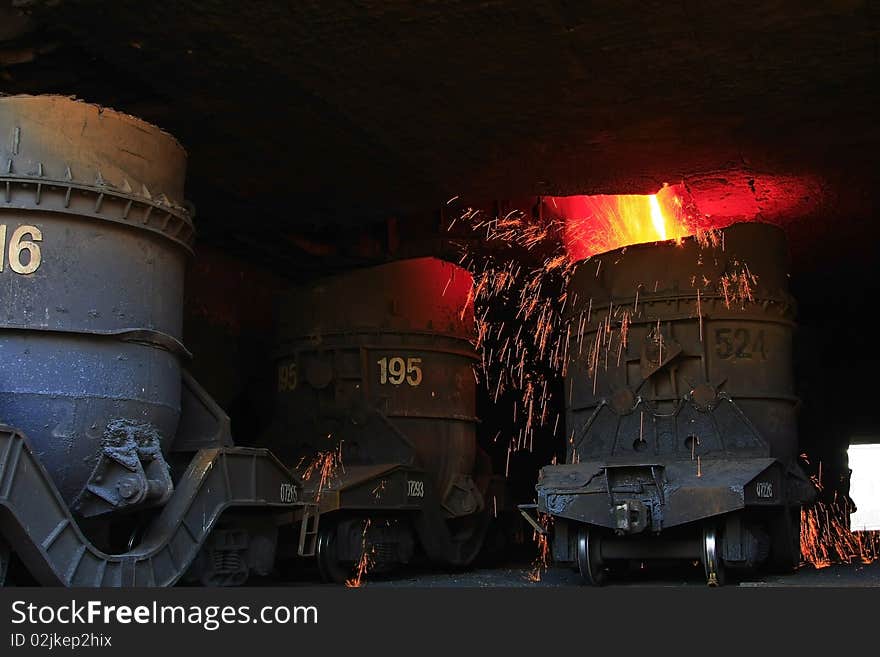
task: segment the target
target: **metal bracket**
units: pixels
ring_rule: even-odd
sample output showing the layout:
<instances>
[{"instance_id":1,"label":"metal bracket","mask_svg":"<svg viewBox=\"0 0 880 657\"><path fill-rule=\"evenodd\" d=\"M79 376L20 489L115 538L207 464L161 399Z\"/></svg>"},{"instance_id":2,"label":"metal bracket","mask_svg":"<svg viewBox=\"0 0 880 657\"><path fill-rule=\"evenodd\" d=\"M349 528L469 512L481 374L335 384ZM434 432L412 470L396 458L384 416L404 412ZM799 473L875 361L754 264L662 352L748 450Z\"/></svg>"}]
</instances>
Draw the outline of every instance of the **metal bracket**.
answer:
<instances>
[{"instance_id":1,"label":"metal bracket","mask_svg":"<svg viewBox=\"0 0 880 657\"><path fill-rule=\"evenodd\" d=\"M318 505L314 503L304 503L302 510L302 516L298 547L298 556L311 557L316 554L316 549L320 514Z\"/></svg>"},{"instance_id":2,"label":"metal bracket","mask_svg":"<svg viewBox=\"0 0 880 657\"><path fill-rule=\"evenodd\" d=\"M61 180L7 173L0 177L4 192L0 199L7 206L76 215L133 226L162 235L192 252L195 230L186 208L174 204L162 194L156 200L145 187L141 195L129 191L115 189L104 184L88 185L68 180ZM9 160L6 169L11 171L13 162ZM33 188L32 195L28 193L28 188Z\"/></svg>"},{"instance_id":3,"label":"metal bracket","mask_svg":"<svg viewBox=\"0 0 880 657\"><path fill-rule=\"evenodd\" d=\"M517 506L518 510L528 523L542 536L547 534L547 530L543 527L540 524L530 513L530 511L537 511L538 505L536 504L523 504Z\"/></svg>"},{"instance_id":4,"label":"metal bracket","mask_svg":"<svg viewBox=\"0 0 880 657\"><path fill-rule=\"evenodd\" d=\"M23 435L13 428L0 426L0 536L17 546L16 553L30 573L42 584L49 586L104 587L173 585L185 573L224 512L231 507L248 508L281 516L292 513L295 522L304 504L298 501L301 484L280 461L265 449L228 447L201 450L195 454L171 497L147 528L141 541L125 554L104 553L84 535L46 470Z\"/></svg>"}]
</instances>

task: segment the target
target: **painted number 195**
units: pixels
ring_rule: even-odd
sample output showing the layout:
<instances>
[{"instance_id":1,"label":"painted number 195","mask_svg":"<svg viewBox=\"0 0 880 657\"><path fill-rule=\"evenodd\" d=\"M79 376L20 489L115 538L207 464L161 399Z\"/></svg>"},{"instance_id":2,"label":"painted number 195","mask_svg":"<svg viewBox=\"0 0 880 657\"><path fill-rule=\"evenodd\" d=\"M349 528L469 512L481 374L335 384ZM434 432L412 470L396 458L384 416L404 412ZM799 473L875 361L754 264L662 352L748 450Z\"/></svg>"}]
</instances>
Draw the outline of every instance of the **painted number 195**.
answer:
<instances>
[{"instance_id":1,"label":"painted number 195","mask_svg":"<svg viewBox=\"0 0 880 657\"><path fill-rule=\"evenodd\" d=\"M413 387L419 386L422 380L422 371L420 365L423 359L413 357L407 358L397 357L385 358L378 360L379 370L379 383L383 385L389 383L393 385L400 385L405 382Z\"/></svg>"},{"instance_id":2,"label":"painted number 195","mask_svg":"<svg viewBox=\"0 0 880 657\"><path fill-rule=\"evenodd\" d=\"M7 254L8 256L8 268L16 274L25 275L34 273L39 267L41 263L41 251L38 243L42 241L42 233L37 227L29 225L22 225L13 229L10 235L7 225L0 223L0 272L3 272L7 264Z\"/></svg>"},{"instance_id":3,"label":"painted number 195","mask_svg":"<svg viewBox=\"0 0 880 657\"><path fill-rule=\"evenodd\" d=\"M297 387L298 380L297 371L297 365L295 361L289 363L285 363L279 366L278 371L278 392L293 392Z\"/></svg>"}]
</instances>

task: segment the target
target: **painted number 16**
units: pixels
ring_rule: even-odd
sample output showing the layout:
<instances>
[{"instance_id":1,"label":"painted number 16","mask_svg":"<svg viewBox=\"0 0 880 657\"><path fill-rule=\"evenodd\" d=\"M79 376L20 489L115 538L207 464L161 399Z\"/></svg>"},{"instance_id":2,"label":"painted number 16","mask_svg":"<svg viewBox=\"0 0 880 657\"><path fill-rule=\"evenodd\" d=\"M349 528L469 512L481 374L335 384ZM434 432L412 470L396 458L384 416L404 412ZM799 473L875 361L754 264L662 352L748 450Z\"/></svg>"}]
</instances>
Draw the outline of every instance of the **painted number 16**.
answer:
<instances>
[{"instance_id":1,"label":"painted number 16","mask_svg":"<svg viewBox=\"0 0 880 657\"><path fill-rule=\"evenodd\" d=\"M393 357L389 358L385 357L378 361L379 369L379 383L383 385L389 383L393 385L400 385L405 382L414 387L419 386L422 380L421 358L408 358L405 360L401 357Z\"/></svg>"},{"instance_id":2,"label":"painted number 16","mask_svg":"<svg viewBox=\"0 0 880 657\"><path fill-rule=\"evenodd\" d=\"M42 241L42 233L36 226L22 225L15 228L9 237L8 246L8 266L14 272L21 275L31 274L37 270L41 263L41 252L38 243ZM0 272L4 271L7 249L7 226L0 223ZM22 257L24 252L27 252L27 258Z\"/></svg>"}]
</instances>

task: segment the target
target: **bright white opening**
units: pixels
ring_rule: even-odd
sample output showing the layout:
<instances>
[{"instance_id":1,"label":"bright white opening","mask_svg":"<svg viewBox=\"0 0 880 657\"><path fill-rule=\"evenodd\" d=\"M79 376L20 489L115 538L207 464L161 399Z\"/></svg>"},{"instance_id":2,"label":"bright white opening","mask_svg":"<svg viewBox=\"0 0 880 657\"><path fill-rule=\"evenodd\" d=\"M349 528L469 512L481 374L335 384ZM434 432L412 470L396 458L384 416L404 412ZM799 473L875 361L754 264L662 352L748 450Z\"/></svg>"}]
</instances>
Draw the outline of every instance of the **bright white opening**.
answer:
<instances>
[{"instance_id":1,"label":"bright white opening","mask_svg":"<svg viewBox=\"0 0 880 657\"><path fill-rule=\"evenodd\" d=\"M850 486L850 496L857 507L857 511L851 515L850 527L852 531L873 530L880 530L880 444L854 444L848 448L849 467L852 471Z\"/></svg>"}]
</instances>

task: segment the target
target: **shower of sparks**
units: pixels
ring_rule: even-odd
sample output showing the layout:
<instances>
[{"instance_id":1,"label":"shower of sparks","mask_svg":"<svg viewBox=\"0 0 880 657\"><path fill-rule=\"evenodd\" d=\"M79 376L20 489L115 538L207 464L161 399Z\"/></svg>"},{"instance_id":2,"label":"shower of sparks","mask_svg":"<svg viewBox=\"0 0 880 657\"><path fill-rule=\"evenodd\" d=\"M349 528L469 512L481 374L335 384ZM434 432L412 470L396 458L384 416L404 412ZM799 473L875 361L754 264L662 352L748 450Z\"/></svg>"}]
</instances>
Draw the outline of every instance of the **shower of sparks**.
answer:
<instances>
[{"instance_id":1,"label":"shower of sparks","mask_svg":"<svg viewBox=\"0 0 880 657\"><path fill-rule=\"evenodd\" d=\"M387 479L382 479L376 486L372 491L372 494L376 500L379 500L385 490L387 483Z\"/></svg>"},{"instance_id":2,"label":"shower of sparks","mask_svg":"<svg viewBox=\"0 0 880 657\"><path fill-rule=\"evenodd\" d=\"M723 275L720 280L725 305L729 310L731 302L738 304L743 307L745 303L753 301L752 292L752 287L757 284L758 278L750 272L747 265L734 262L734 266L740 268L736 272Z\"/></svg>"},{"instance_id":3,"label":"shower of sparks","mask_svg":"<svg viewBox=\"0 0 880 657\"><path fill-rule=\"evenodd\" d=\"M801 528L800 532L801 562L821 569L834 564L869 564L880 558L880 531L851 531L846 521L846 515L840 504L834 501L828 504L821 502L801 509Z\"/></svg>"},{"instance_id":4,"label":"shower of sparks","mask_svg":"<svg viewBox=\"0 0 880 657\"><path fill-rule=\"evenodd\" d=\"M371 522L368 518L365 522L362 536L361 555L359 559L353 576L345 581L346 588L359 588L363 586L365 576L374 563L374 548L368 549L367 544L367 535Z\"/></svg>"},{"instance_id":5,"label":"shower of sparks","mask_svg":"<svg viewBox=\"0 0 880 657\"><path fill-rule=\"evenodd\" d=\"M584 357L595 391L600 370L620 366L625 359L632 320L641 318L647 290L635 289L633 303L596 308L593 299L579 301L587 308L572 319L570 309L579 303L576 293L569 294L568 283L583 254L591 255L626 244L672 238L680 241L690 233L703 249L723 245L722 232L711 227L680 188L665 187L655 196L555 197L542 201L543 217L518 210L494 217L470 208L452 222L468 226L480 239L477 249L463 243L460 264L470 271L475 283L465 305L474 304L476 327L476 348L482 357L474 375L495 404L501 399L513 399L513 428L507 437L506 477L513 452L533 450L537 431L547 428L556 437L561 427L553 403L553 386L565 377L570 359ZM691 282L701 296L698 303L725 293L725 302L751 300L751 288L757 281L746 267L742 274L724 282L695 279ZM659 325L654 335L661 361L664 354L663 333ZM580 202L593 213L585 220L570 212L581 212Z\"/></svg>"},{"instance_id":6,"label":"shower of sparks","mask_svg":"<svg viewBox=\"0 0 880 657\"><path fill-rule=\"evenodd\" d=\"M332 488L333 482L336 476L337 471L341 469L344 474L345 469L342 460L342 442L340 442L335 449L324 451L319 451L311 462L302 470L301 479L306 482L317 475L318 481L315 491L315 502L319 501L323 491Z\"/></svg>"},{"instance_id":7,"label":"shower of sparks","mask_svg":"<svg viewBox=\"0 0 880 657\"><path fill-rule=\"evenodd\" d=\"M540 582L543 574L549 568L551 560L549 537L549 531L552 524L552 516L545 514L539 514L538 521L544 531L543 533L534 530L533 537L538 549L538 554L533 563L530 571L526 574L526 578L530 581L535 582Z\"/></svg>"},{"instance_id":8,"label":"shower of sparks","mask_svg":"<svg viewBox=\"0 0 880 657\"><path fill-rule=\"evenodd\" d=\"M533 450L536 430L549 425L558 428L557 414L552 412L550 384L553 378L565 373L570 347L570 331L561 318L566 305L565 282L574 267L564 252L561 237L562 223L535 219L523 212L515 211L504 216L488 217L475 210L467 210L460 219L479 234L489 248L500 250L501 256L469 251L464 246L460 264L470 271L474 279L473 293L467 303L474 302L476 322L476 347L481 356L476 373L479 384L485 385L490 399L496 403L503 398L514 397L514 433L508 436L507 471L511 453L521 450ZM526 260L535 261L537 256L538 266L528 266Z\"/></svg>"},{"instance_id":9,"label":"shower of sparks","mask_svg":"<svg viewBox=\"0 0 880 657\"><path fill-rule=\"evenodd\" d=\"M835 492L831 502L817 502L810 506L802 508L800 512L800 565L810 564L818 570L836 564L849 564L856 563L869 564L880 558L880 531L851 531L848 521L850 505L847 500L841 501ZM822 462L818 461L816 472L809 477L818 494L824 490ZM807 467L811 465L808 454L802 453L799 457Z\"/></svg>"}]
</instances>

